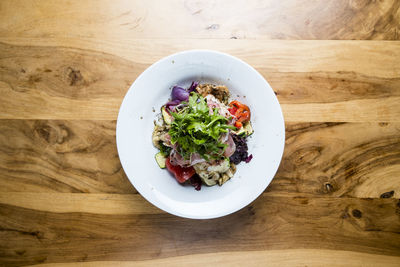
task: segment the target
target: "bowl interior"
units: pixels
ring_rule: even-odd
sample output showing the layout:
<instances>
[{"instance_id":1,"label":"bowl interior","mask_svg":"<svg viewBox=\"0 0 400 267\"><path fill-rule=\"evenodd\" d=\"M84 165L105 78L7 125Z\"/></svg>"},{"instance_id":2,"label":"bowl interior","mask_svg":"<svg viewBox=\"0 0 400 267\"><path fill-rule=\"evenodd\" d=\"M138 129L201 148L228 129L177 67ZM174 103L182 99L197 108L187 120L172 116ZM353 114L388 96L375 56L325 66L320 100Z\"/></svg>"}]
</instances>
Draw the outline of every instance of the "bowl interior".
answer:
<instances>
[{"instance_id":1,"label":"bowl interior","mask_svg":"<svg viewBox=\"0 0 400 267\"><path fill-rule=\"evenodd\" d=\"M282 113L276 97L271 88L261 75L250 66L237 58L219 52L198 50L178 53L163 59L154 64L141 74L131 87L125 97L120 109L117 125L117 146L122 165L130 181L145 198L156 206L168 212L182 217L193 218L213 218L229 214L242 208L254 200L257 196L263 192L272 179L279 165L282 156L284 143L284 125ZM227 85L230 91L232 99L236 99L248 105L251 110L251 120L255 133L248 139L249 153L254 155L252 161L247 164L243 163L239 164L235 176L222 186L202 187L201 191L195 191L192 186L183 186L177 183L167 170L160 169L155 161L153 156L159 151L152 146L151 138L156 114L160 112L160 107L169 99L172 86L177 84L186 87L193 81L208 82Z\"/></svg>"}]
</instances>

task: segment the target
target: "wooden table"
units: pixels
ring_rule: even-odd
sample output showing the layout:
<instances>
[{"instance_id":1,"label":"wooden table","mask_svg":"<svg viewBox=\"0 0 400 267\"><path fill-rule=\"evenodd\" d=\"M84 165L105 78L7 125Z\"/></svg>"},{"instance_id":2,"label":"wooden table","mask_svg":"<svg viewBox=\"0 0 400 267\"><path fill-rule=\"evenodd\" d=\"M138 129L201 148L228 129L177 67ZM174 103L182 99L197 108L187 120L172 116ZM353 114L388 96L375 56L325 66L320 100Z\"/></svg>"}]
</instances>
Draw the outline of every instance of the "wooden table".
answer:
<instances>
[{"instance_id":1,"label":"wooden table","mask_svg":"<svg viewBox=\"0 0 400 267\"><path fill-rule=\"evenodd\" d=\"M39 264L61 266L210 266L263 266L268 265L295 266L400 266L400 0L370 1L355 0L241 1L159 1L121 0L39 1L1 0L0 8L0 266L17 266ZM121 167L115 144L115 124L121 100L131 84L144 69L162 57L178 51L195 48L215 49L235 55L253 66L269 81L282 105L286 123L286 146L281 166L270 186L256 201L234 214L214 220L192 220L175 217L154 207L141 197L129 182Z\"/></svg>"}]
</instances>

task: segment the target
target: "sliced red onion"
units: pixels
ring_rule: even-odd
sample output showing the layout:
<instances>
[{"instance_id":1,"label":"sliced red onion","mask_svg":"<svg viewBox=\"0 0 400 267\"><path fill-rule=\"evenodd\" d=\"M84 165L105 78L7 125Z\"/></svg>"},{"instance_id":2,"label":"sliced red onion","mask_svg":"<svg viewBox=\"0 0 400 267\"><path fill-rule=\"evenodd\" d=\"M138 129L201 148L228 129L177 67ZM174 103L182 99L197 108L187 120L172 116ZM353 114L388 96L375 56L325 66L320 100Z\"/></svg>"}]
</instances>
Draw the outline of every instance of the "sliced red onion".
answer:
<instances>
[{"instance_id":1,"label":"sliced red onion","mask_svg":"<svg viewBox=\"0 0 400 267\"><path fill-rule=\"evenodd\" d=\"M176 106L175 109L179 109L187 106L187 104L185 104L181 102L181 103Z\"/></svg>"},{"instance_id":2,"label":"sliced red onion","mask_svg":"<svg viewBox=\"0 0 400 267\"><path fill-rule=\"evenodd\" d=\"M177 106L180 102L184 101L188 101L190 93L191 92L195 90L199 83L200 82L195 82L193 81L191 85L187 90L179 86L174 86L172 90L171 95L172 101L171 101L166 104L166 108L169 110L175 111L174 110L176 105Z\"/></svg>"},{"instance_id":3,"label":"sliced red onion","mask_svg":"<svg viewBox=\"0 0 400 267\"><path fill-rule=\"evenodd\" d=\"M198 82L193 81L191 85L188 89L187 91L190 93L194 91L198 85L200 83Z\"/></svg>"},{"instance_id":4,"label":"sliced red onion","mask_svg":"<svg viewBox=\"0 0 400 267\"><path fill-rule=\"evenodd\" d=\"M189 180L190 182L190 183L197 191L201 190L202 181L201 180L199 176L197 175L192 176Z\"/></svg>"},{"instance_id":5,"label":"sliced red onion","mask_svg":"<svg viewBox=\"0 0 400 267\"><path fill-rule=\"evenodd\" d=\"M252 154L248 156L245 160L246 163L248 163L252 160L253 156Z\"/></svg>"},{"instance_id":6,"label":"sliced red onion","mask_svg":"<svg viewBox=\"0 0 400 267\"><path fill-rule=\"evenodd\" d=\"M187 101L189 97L189 92L185 90L185 89L178 86L174 86L172 90L171 95L172 100Z\"/></svg>"},{"instance_id":7,"label":"sliced red onion","mask_svg":"<svg viewBox=\"0 0 400 267\"><path fill-rule=\"evenodd\" d=\"M174 101L169 101L166 105L167 112L169 109L170 111L174 111L176 106L180 104L181 101L177 100L172 100Z\"/></svg>"}]
</instances>

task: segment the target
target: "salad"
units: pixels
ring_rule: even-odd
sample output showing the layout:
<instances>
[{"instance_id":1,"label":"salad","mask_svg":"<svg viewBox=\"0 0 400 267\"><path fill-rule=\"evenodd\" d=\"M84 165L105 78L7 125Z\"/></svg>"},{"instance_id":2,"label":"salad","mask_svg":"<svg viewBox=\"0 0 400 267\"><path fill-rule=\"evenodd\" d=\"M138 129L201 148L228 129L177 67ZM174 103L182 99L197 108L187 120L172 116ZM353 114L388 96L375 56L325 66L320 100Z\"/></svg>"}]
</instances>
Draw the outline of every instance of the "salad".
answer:
<instances>
[{"instance_id":1,"label":"salad","mask_svg":"<svg viewBox=\"0 0 400 267\"><path fill-rule=\"evenodd\" d=\"M212 186L217 184L222 185L235 175L236 165L243 161L249 163L253 156L248 154L247 139L253 132L250 120L251 114L248 106L236 100L229 102L230 94L227 86L204 83L192 82L191 86L187 89L177 86L173 86L171 94L171 100L161 107L161 111L154 123L154 128L152 139L154 145L160 151L154 156L160 168L166 168L180 184L186 183L190 184L200 191L202 184Z\"/></svg>"}]
</instances>

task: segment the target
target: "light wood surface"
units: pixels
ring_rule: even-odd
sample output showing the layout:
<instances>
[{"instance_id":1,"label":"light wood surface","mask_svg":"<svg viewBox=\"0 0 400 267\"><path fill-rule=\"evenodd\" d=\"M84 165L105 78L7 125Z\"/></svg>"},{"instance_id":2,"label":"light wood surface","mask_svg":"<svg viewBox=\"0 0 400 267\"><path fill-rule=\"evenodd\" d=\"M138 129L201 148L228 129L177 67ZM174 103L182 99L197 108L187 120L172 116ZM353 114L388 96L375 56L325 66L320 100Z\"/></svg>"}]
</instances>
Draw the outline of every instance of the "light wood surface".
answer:
<instances>
[{"instance_id":1,"label":"light wood surface","mask_svg":"<svg viewBox=\"0 0 400 267\"><path fill-rule=\"evenodd\" d=\"M307 122L380 122L400 122L400 110L398 106L400 99L400 42L360 41L289 41L223 40L179 40L175 39L139 40L122 40L117 43L110 40L84 39L56 39L6 38L0 45L0 72L4 78L0 82L0 92L6 96L0 99L0 118L21 119L82 119L115 120L125 91L140 73L152 63L167 55L181 50L199 48L214 49L229 53L247 61L266 77L276 92L282 105L286 121Z\"/></svg>"},{"instance_id":2,"label":"light wood surface","mask_svg":"<svg viewBox=\"0 0 400 267\"><path fill-rule=\"evenodd\" d=\"M261 1L257 0L222 0L218 1L174 0L163 1L151 0L119 0L115 1L101 0L89 0L74 2L64 0L52 1L40 0L36 1L12 0L2 0L0 7L0 15L4 22L0 27L0 34L15 37L65 37L118 38L183 38L195 38L282 39L308 39L383 40L400 40L400 34L400 3L396 0L375 1L361 0L284 0L280 1L270 0Z\"/></svg>"},{"instance_id":3,"label":"light wood surface","mask_svg":"<svg viewBox=\"0 0 400 267\"><path fill-rule=\"evenodd\" d=\"M135 1L27 1L0 0L0 266L211 266L400 266L400 41L400 0L372 1L361 0L209 1L201 0ZM286 127L286 143L282 162L273 181L263 194L246 208L223 218L195 221L169 215L148 203L129 182L121 166L115 144L115 126L119 106L130 85L143 70L162 57L186 49L214 49L237 56L255 67L270 83L282 106Z\"/></svg>"},{"instance_id":4,"label":"light wood surface","mask_svg":"<svg viewBox=\"0 0 400 267\"><path fill-rule=\"evenodd\" d=\"M299 266L301 264L308 266L321 266L321 257L327 262L329 262L329 266L369 266L373 267L378 266L398 266L398 258L390 256L376 255L373 256L369 254L363 253L344 251L313 249L297 249L295 250L268 250L258 251L232 252L226 253L222 252L192 255L188 256L181 256L164 259L147 260L139 261L102 261L71 263L43 264L33 266L39 266L46 267L50 266L63 267L80 266L84 267L93 266L105 267L113 266L121 267L130 266L155 266L160 265L168 267L171 266L205 266L230 266L239 267L243 266L243 262L246 262L246 266ZM346 258L346 262L337 260L341 258Z\"/></svg>"}]
</instances>

